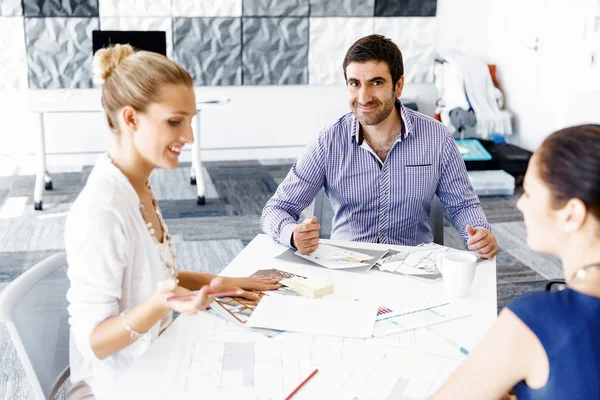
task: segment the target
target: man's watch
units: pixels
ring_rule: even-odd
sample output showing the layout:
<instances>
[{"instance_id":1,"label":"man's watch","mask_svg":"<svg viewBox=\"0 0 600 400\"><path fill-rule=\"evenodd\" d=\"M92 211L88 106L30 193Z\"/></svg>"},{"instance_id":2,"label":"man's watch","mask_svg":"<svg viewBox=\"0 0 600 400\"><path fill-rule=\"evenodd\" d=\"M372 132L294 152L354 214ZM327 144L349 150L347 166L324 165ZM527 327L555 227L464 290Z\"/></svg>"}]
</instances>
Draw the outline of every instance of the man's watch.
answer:
<instances>
[{"instance_id":1,"label":"man's watch","mask_svg":"<svg viewBox=\"0 0 600 400\"><path fill-rule=\"evenodd\" d=\"M294 233L293 231L290 239L290 243L291 247L297 250L297 247L295 246L294 237Z\"/></svg>"}]
</instances>

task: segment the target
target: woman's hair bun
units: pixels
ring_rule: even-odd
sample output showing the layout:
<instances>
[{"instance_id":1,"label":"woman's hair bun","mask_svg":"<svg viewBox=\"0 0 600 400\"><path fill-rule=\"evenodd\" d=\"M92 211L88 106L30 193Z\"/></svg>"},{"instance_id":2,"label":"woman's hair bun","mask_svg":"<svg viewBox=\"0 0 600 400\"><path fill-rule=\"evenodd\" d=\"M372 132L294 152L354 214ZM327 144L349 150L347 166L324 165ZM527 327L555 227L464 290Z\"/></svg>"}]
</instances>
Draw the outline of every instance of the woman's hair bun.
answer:
<instances>
[{"instance_id":1,"label":"woman's hair bun","mask_svg":"<svg viewBox=\"0 0 600 400\"><path fill-rule=\"evenodd\" d=\"M126 58L135 52L132 46L128 44L116 44L106 48L102 48L96 52L93 58L93 69L94 79L102 83L106 81L112 74L119 64Z\"/></svg>"}]
</instances>

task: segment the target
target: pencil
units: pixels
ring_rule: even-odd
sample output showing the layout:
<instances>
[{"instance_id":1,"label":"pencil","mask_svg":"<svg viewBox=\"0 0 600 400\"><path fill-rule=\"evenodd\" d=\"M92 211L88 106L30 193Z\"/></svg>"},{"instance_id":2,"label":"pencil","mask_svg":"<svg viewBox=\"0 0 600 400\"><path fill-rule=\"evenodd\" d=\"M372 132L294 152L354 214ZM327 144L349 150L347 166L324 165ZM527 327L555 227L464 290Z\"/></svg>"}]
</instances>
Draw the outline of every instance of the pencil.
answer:
<instances>
[{"instance_id":1,"label":"pencil","mask_svg":"<svg viewBox=\"0 0 600 400\"><path fill-rule=\"evenodd\" d=\"M285 400L290 400L301 388L304 385L318 372L318 369L315 369L296 389L285 398Z\"/></svg>"},{"instance_id":2,"label":"pencil","mask_svg":"<svg viewBox=\"0 0 600 400\"><path fill-rule=\"evenodd\" d=\"M435 333L436 334L441 338L443 339L448 343L458 348L461 353L465 355L469 355L470 353L467 349L451 340L446 337L433 329L432 329L428 327L428 330Z\"/></svg>"},{"instance_id":3,"label":"pencil","mask_svg":"<svg viewBox=\"0 0 600 400\"><path fill-rule=\"evenodd\" d=\"M210 293L207 296L215 298L220 297L230 297L235 295L239 295L238 291L229 291L231 292ZM194 295L188 296L172 296L167 298L167 301L178 300L190 300L194 299L197 293L198 292L194 292Z\"/></svg>"}]
</instances>

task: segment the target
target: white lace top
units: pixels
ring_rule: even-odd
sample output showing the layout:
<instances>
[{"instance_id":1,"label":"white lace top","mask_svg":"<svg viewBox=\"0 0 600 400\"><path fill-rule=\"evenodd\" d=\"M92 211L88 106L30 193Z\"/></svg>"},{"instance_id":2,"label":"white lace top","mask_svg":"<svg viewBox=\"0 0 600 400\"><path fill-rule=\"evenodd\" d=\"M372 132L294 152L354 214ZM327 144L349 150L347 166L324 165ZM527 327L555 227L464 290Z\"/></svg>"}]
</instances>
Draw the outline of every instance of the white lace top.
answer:
<instances>
[{"instance_id":1,"label":"white lace top","mask_svg":"<svg viewBox=\"0 0 600 400\"><path fill-rule=\"evenodd\" d=\"M71 286L67 294L71 340L70 349L71 380L73 384L84 381L90 386L95 396L101 400L122 372L146 351L162 330L171 320L171 315L152 327L149 333L131 345L102 360L96 357L90 346L90 334L99 323L146 300L155 292L157 282L171 276L158 252L155 239L150 235L139 208L139 197L126 177L110 162L107 155L99 157L86 185L74 203L68 215L65 230L65 243L69 267L68 274ZM170 257L166 240L160 248Z\"/></svg>"},{"instance_id":2,"label":"white lace top","mask_svg":"<svg viewBox=\"0 0 600 400\"><path fill-rule=\"evenodd\" d=\"M174 261L169 246L169 242L171 239L165 230L162 243L158 242L159 241L154 242L158 245L159 252L161 253L162 259L174 264ZM168 313L161 321L159 332L161 332L168 327L173 320L173 316L172 313ZM170 275L171 273L169 270L166 275Z\"/></svg>"}]
</instances>

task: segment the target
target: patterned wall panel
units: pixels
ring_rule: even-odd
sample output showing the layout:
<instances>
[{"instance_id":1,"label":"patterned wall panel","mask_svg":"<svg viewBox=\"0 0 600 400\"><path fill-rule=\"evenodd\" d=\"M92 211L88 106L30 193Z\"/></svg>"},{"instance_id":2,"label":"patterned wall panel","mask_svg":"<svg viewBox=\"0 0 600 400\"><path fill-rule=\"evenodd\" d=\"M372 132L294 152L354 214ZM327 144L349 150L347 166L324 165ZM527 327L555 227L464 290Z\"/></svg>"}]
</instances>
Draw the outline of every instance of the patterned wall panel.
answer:
<instances>
[{"instance_id":1,"label":"patterned wall panel","mask_svg":"<svg viewBox=\"0 0 600 400\"><path fill-rule=\"evenodd\" d=\"M333 17L356 16L370 17L374 16L374 0L310 0L310 17L320 17L324 16Z\"/></svg>"},{"instance_id":2,"label":"patterned wall panel","mask_svg":"<svg viewBox=\"0 0 600 400\"><path fill-rule=\"evenodd\" d=\"M146 31L162 31L166 32L167 56L172 59L173 55L172 24L172 19L164 17L162 18L146 18L124 17L120 17L118 18L100 18L100 29L105 30L112 30L123 31L127 30Z\"/></svg>"},{"instance_id":3,"label":"patterned wall panel","mask_svg":"<svg viewBox=\"0 0 600 400\"><path fill-rule=\"evenodd\" d=\"M174 18L173 25L175 49L175 60L190 72L196 85L242 85L242 74L241 53L242 49L241 18Z\"/></svg>"},{"instance_id":4,"label":"patterned wall panel","mask_svg":"<svg viewBox=\"0 0 600 400\"><path fill-rule=\"evenodd\" d=\"M24 31L28 85L33 88L75 88L91 86L91 30L100 28L106 30L157 30L166 32L168 56L178 61L188 69L198 85L231 85L344 84L341 63L348 48L357 38L376 32L390 37L400 46L405 58L407 82L430 82L436 39L436 0L120 0L0 0L0 17L25 15ZM23 67L22 47L10 40L12 48L0 55L5 71L10 71L4 64ZM19 85L23 75L6 72L0 81L5 87ZM14 36L17 24L4 25L3 30Z\"/></svg>"},{"instance_id":5,"label":"patterned wall panel","mask_svg":"<svg viewBox=\"0 0 600 400\"><path fill-rule=\"evenodd\" d=\"M99 0L100 17L171 17L171 0Z\"/></svg>"},{"instance_id":6,"label":"patterned wall panel","mask_svg":"<svg viewBox=\"0 0 600 400\"><path fill-rule=\"evenodd\" d=\"M243 16L282 16L286 17L299 16L309 16L309 0L243 0Z\"/></svg>"},{"instance_id":7,"label":"patterned wall panel","mask_svg":"<svg viewBox=\"0 0 600 400\"><path fill-rule=\"evenodd\" d=\"M5 89L14 89L27 88L27 59L25 43L25 38L23 26L24 21L22 17L12 17L10 18L0 18L0 36L1 40L0 51L0 90Z\"/></svg>"},{"instance_id":8,"label":"patterned wall panel","mask_svg":"<svg viewBox=\"0 0 600 400\"><path fill-rule=\"evenodd\" d=\"M345 84L342 66L344 57L349 47L358 39L373 33L374 27L374 18L310 18L309 72L309 83L326 85L333 84Z\"/></svg>"},{"instance_id":9,"label":"patterned wall panel","mask_svg":"<svg viewBox=\"0 0 600 400\"><path fill-rule=\"evenodd\" d=\"M23 11L22 4L21 0L0 0L0 17L23 16Z\"/></svg>"},{"instance_id":10,"label":"patterned wall panel","mask_svg":"<svg viewBox=\"0 0 600 400\"><path fill-rule=\"evenodd\" d=\"M98 0L80 0L76 1L68 0L23 0L24 14L27 17L96 17L99 15Z\"/></svg>"},{"instance_id":11,"label":"patterned wall panel","mask_svg":"<svg viewBox=\"0 0 600 400\"><path fill-rule=\"evenodd\" d=\"M309 23L308 18L243 18L243 47L242 51L243 79L243 85L271 85L304 84L308 83L308 45Z\"/></svg>"},{"instance_id":12,"label":"patterned wall panel","mask_svg":"<svg viewBox=\"0 0 600 400\"><path fill-rule=\"evenodd\" d=\"M437 4L437 0L375 0L375 16L434 16L436 15Z\"/></svg>"},{"instance_id":13,"label":"patterned wall panel","mask_svg":"<svg viewBox=\"0 0 600 400\"><path fill-rule=\"evenodd\" d=\"M29 87L39 89L70 88L92 88L92 31L99 29L99 18L26 18L25 22L28 64L29 68Z\"/></svg>"},{"instance_id":14,"label":"patterned wall panel","mask_svg":"<svg viewBox=\"0 0 600 400\"><path fill-rule=\"evenodd\" d=\"M172 16L191 17L238 17L242 15L242 0L197 0L193 1L187 0L172 0Z\"/></svg>"},{"instance_id":15,"label":"patterned wall panel","mask_svg":"<svg viewBox=\"0 0 600 400\"><path fill-rule=\"evenodd\" d=\"M405 81L412 83L422 83L433 82L433 69L435 54L435 45L437 34L437 26L435 18L400 18L375 18L375 33L381 34L393 40L398 46L402 52L405 72Z\"/></svg>"}]
</instances>

